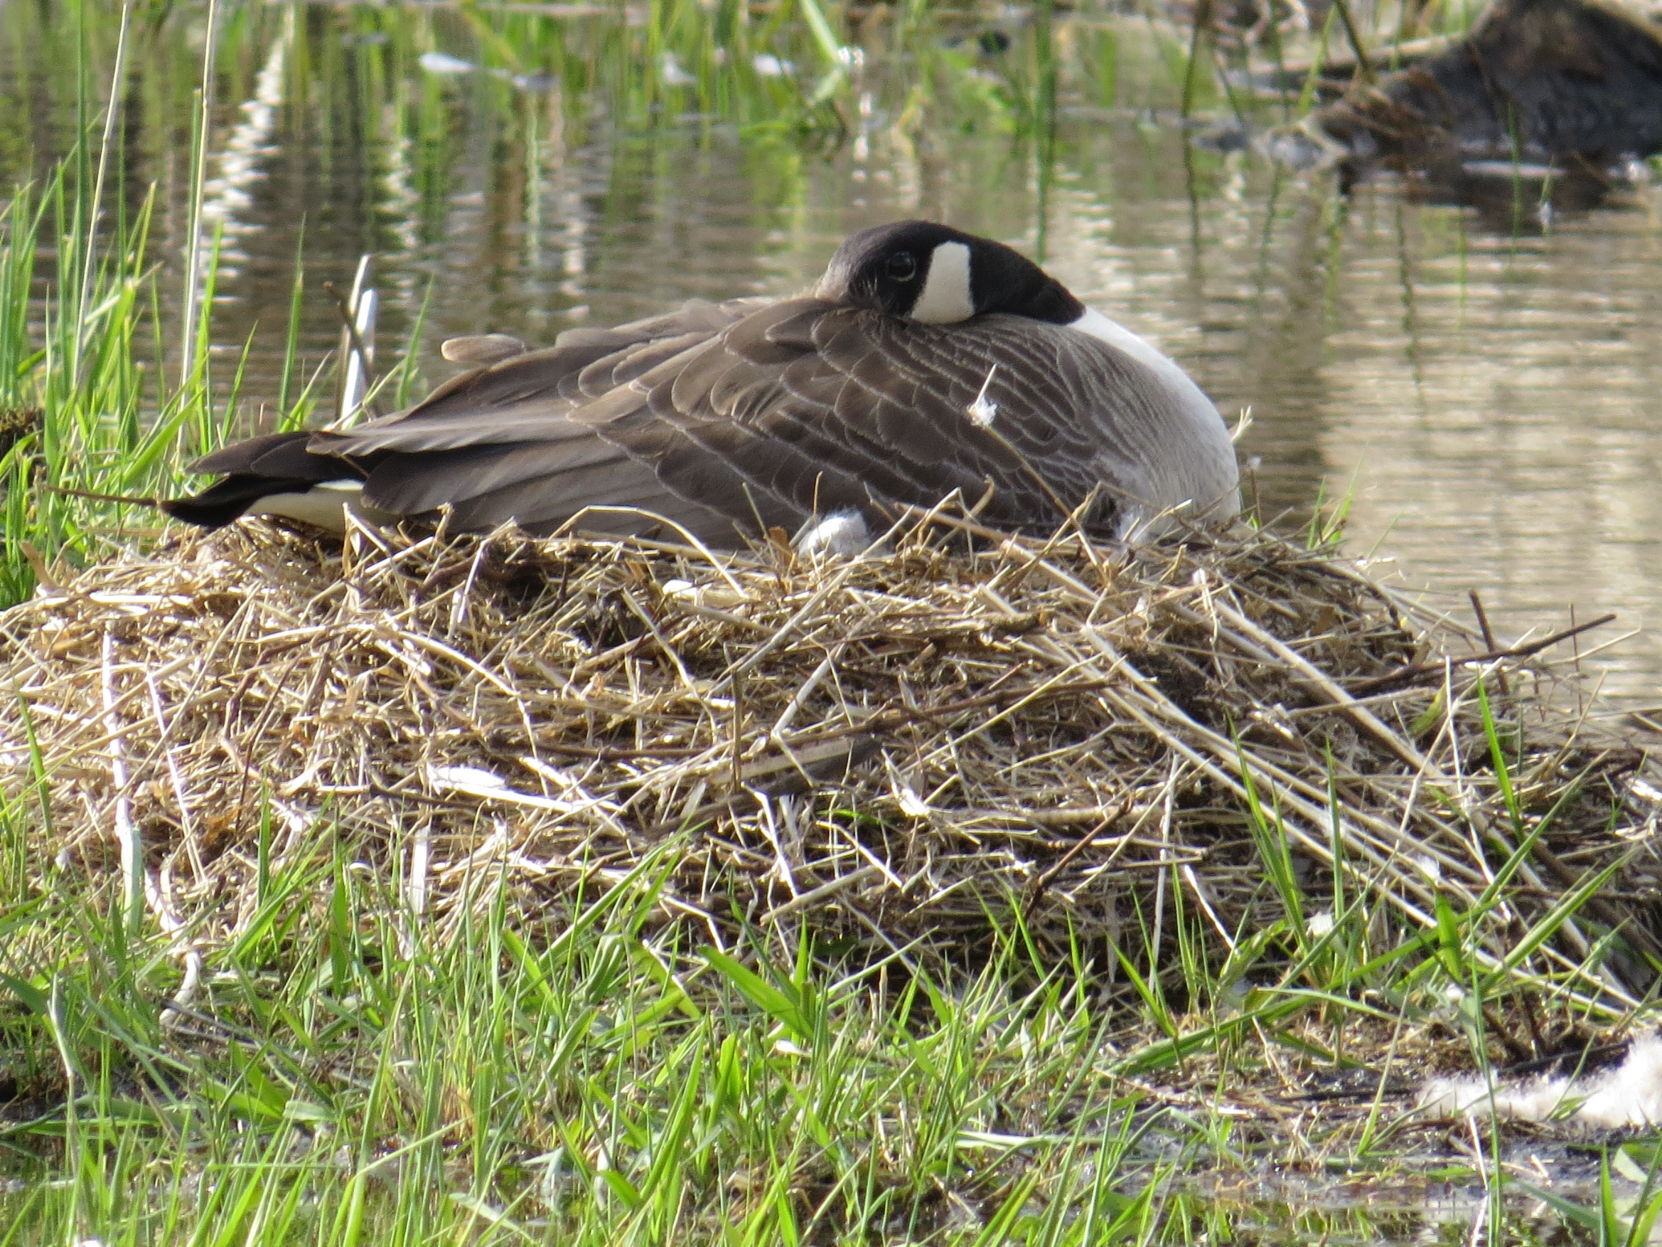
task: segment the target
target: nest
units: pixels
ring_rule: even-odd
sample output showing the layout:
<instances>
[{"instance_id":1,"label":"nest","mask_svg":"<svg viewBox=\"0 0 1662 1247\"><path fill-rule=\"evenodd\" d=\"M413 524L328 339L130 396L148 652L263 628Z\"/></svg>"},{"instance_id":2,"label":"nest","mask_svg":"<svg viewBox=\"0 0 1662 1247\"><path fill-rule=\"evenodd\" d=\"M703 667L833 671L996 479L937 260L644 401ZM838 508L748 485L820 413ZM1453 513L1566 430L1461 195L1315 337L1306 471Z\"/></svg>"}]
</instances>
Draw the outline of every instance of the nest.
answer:
<instances>
[{"instance_id":1,"label":"nest","mask_svg":"<svg viewBox=\"0 0 1662 1247\"><path fill-rule=\"evenodd\" d=\"M1605 927L1649 948L1634 902L1648 896L1658 797L1637 744L1595 727L1545 667L1413 611L1349 560L1257 532L1127 554L1069 539L1001 539L966 553L914 538L875 558L810 562L780 547L727 556L651 543L350 532L343 541L248 523L214 535L183 537L153 557L89 568L4 615L0 760L11 792L35 790L51 832L42 859L126 872L199 945L231 936L257 909L252 876L326 853L343 835L441 929L503 896L530 911L650 874L656 911L725 941L738 926L783 926L952 953L1017 918L1037 940L1164 940L1180 918L1224 952L1246 933L1330 901L1334 880L1376 920L1435 927L1437 905L1488 906L1486 951L1496 958L1563 895L1592 879L1605 885L1530 954L1548 970L1581 960ZM1279 865L1299 881L1301 900L1272 883Z\"/></svg>"}]
</instances>

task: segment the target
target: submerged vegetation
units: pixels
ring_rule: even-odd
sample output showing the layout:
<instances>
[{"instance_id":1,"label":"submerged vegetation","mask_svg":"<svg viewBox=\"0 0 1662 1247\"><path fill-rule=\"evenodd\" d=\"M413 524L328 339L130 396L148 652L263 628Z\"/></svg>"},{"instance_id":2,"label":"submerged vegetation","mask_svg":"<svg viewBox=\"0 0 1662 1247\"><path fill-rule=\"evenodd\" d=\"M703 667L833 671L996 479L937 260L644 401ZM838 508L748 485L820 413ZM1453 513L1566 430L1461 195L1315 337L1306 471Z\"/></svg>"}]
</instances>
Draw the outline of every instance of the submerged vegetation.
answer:
<instances>
[{"instance_id":1,"label":"submerged vegetation","mask_svg":"<svg viewBox=\"0 0 1662 1247\"><path fill-rule=\"evenodd\" d=\"M270 529L167 539L141 499L174 489L180 463L247 423L300 423L330 412L335 314L306 272L409 233L422 260L391 279L380 349L447 316L429 292L480 267L449 247L456 211L511 205L495 241L525 265L559 266L524 226L582 201L622 229L675 212L639 200L624 138L669 127L736 132L785 207L723 206L796 231L816 160L886 132L924 151L953 129L1000 127L1020 178L1051 194L1058 113L1232 105L1180 21L1039 4L997 19L922 3L664 1L613 6L80 3L0 10L7 45L36 147L0 154L15 187L0 223L0 472L4 472L0 691L0 1242L63 1242L1082 1243L1408 1236L1407 1206L1441 1193L1497 1236L1518 1176L1498 1128L1473 1146L1409 1112L1420 1073L1580 1050L1641 1024L1659 963L1649 905L1658 795L1645 753L1599 723L1535 656L1420 616L1336 555L1253 533L1122 561L1061 539L952 556L916 543L865 564L802 566L777 550L717 563L685 551L351 534L345 548ZM287 326L279 365L260 364L235 286L256 259L246 169L286 109L299 136L352 125L351 144L318 143L304 244L257 332ZM1628 1143L1542 1195L1610 1240L1655 1220L1654 1153ZM599 268L551 291L538 331L607 291ZM610 185L567 179L567 150L616 143ZM375 184L411 209L396 222L351 199ZM387 407L422 381L413 356L382 381ZM461 149L490 153L477 188Z\"/></svg>"}]
</instances>

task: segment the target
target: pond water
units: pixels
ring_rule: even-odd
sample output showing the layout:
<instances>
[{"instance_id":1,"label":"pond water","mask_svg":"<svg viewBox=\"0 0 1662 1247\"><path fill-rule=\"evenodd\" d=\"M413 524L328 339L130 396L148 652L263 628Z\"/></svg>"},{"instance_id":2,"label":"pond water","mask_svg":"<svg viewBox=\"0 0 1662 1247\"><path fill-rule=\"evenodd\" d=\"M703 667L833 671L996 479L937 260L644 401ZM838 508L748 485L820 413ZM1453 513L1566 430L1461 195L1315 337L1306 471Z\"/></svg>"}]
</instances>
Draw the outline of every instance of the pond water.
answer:
<instances>
[{"instance_id":1,"label":"pond water","mask_svg":"<svg viewBox=\"0 0 1662 1247\"><path fill-rule=\"evenodd\" d=\"M1298 526L1318 500L1349 500L1349 547L1395 561L1404 584L1428 588L1431 602L1469 620L1468 589L1478 592L1504 642L1614 610L1620 619L1581 643L1587 648L1634 632L1588 663L1625 705L1662 701L1662 444L1651 432L1662 387L1662 191L1621 189L1594 211L1558 214L1543 233L1523 189L1525 233L1510 229L1512 214L1415 200L1394 183L1366 184L1342 199L1327 178L1285 175L1256 155L1200 152L1156 105L1174 98L1175 79L1136 28L1092 32L1117 63L1112 108L1088 91L1063 92L1050 148L981 100L963 120L942 109L911 125L887 79L862 95L846 136L804 138L788 126L715 121L662 85L688 76L667 58L644 69L664 92L644 105L573 96L567 75L479 68L492 49L473 24L424 17L415 34L348 6L266 6L279 12L234 28L212 105L205 217L223 231L215 342L229 362L250 344L243 403L226 418L247 427L272 418L298 254L305 259L301 362L315 368L337 336L323 280L348 284L360 252L377 256L383 350L401 343L422 315L418 361L426 382L446 374L435 347L445 336L499 329L538 342L573 324L614 322L691 297L789 291L810 280L849 229L900 215L931 215L1038 250L1078 294L1150 337L1182 362L1231 416L1250 406L1253 421L1241 441L1261 513ZM187 228L190 94L203 37L200 18L164 25L135 61L126 122L131 194L160 183L159 260L177 266ZM34 8L6 9L8 69L42 142L0 153L0 173L14 176L73 131L67 85L32 48L76 37ZM995 91L1015 50L967 54L966 80Z\"/></svg>"}]
</instances>

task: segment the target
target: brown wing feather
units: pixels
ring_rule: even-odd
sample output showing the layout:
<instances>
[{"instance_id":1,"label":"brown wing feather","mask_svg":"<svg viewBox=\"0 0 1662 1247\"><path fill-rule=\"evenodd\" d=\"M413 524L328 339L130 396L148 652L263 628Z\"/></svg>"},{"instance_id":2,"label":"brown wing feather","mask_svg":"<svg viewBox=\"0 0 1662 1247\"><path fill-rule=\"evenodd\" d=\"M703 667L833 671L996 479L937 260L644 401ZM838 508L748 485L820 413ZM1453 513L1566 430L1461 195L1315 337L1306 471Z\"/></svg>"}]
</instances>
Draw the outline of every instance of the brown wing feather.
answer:
<instances>
[{"instance_id":1,"label":"brown wing feather","mask_svg":"<svg viewBox=\"0 0 1662 1247\"><path fill-rule=\"evenodd\" d=\"M920 468L929 495L950 483L965 487L958 474L982 476L995 490L985 515L1003 526L1045 528L1059 520L1058 503L1071 509L1094 499L1088 518L1107 526L1139 477L1139 465L1164 458L1170 398L1141 362L1080 331L1021 318L994 315L946 328L877 321L867 331L864 352L852 334L845 345L828 341L821 353L828 363L840 364L883 401L838 407L848 420L870 419L873 439ZM977 427L968 414L979 398L993 406L992 429Z\"/></svg>"},{"instance_id":2,"label":"brown wing feather","mask_svg":"<svg viewBox=\"0 0 1662 1247\"><path fill-rule=\"evenodd\" d=\"M314 449L322 453L353 456L388 450L409 452L580 436L579 431L563 425L561 420L576 405L602 395L711 338L755 308L754 300L736 300L721 304L693 302L676 312L608 329L579 328L561 333L552 347L521 353L495 364L458 374L411 408L344 430L324 430L314 435Z\"/></svg>"},{"instance_id":3,"label":"brown wing feather","mask_svg":"<svg viewBox=\"0 0 1662 1247\"><path fill-rule=\"evenodd\" d=\"M976 498L986 489L989 463L986 451L956 456L948 431L918 406L917 367L906 355L904 332L875 358L869 335L860 351L856 338L897 322L875 313L860 312L813 300L795 300L767 307L736 323L718 337L641 375L634 384L575 410L571 417L653 464L664 481L679 491L711 488L712 468L726 469L742 481L746 506L772 498L792 525L831 511L856 510L878 528L893 520L896 502L930 506L957 488ZM1010 455L992 441L988 448L1009 467ZM647 444L644 431L678 432Z\"/></svg>"},{"instance_id":4,"label":"brown wing feather","mask_svg":"<svg viewBox=\"0 0 1662 1247\"><path fill-rule=\"evenodd\" d=\"M1109 485L1095 517L1111 517L1115 464L1145 459L1158 436L1160 399L1140 365L1087 335L1023 318L993 316L939 328L809 298L770 303L703 304L617 329L570 331L547 350L530 352L463 374L408 411L352 429L315 435L311 451L370 459L366 500L397 513L424 513L450 503L460 524L480 528L512 517L532 526L553 526L591 504L636 505L695 517L701 536L731 524L795 527L814 515L852 508L882 526L902 503L928 508L955 490L974 502L991 490L986 518L1005 527L1048 528ZM979 397L997 409L991 430L977 426L969 412Z\"/></svg>"}]
</instances>

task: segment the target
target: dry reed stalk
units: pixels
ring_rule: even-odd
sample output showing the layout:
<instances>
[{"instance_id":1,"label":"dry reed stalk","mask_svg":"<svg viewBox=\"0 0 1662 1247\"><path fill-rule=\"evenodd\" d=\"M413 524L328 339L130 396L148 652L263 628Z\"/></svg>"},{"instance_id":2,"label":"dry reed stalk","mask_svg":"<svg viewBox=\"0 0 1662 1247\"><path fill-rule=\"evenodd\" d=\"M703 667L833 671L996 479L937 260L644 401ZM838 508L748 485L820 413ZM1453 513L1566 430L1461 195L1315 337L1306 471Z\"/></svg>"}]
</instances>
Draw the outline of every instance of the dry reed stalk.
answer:
<instances>
[{"instance_id":1,"label":"dry reed stalk","mask_svg":"<svg viewBox=\"0 0 1662 1247\"><path fill-rule=\"evenodd\" d=\"M912 536L881 557L810 563L779 547L726 557L668 544L351 532L343 543L252 524L211 536L183 536L157 555L69 575L2 618L0 764L29 783L28 721L38 742L57 842L39 848L105 866L113 827L167 885L167 928L191 922L199 946L230 936L251 915L248 884L261 817L275 817L271 870L313 852L331 824L384 864L402 860L413 918L445 929L492 888L509 885L524 907L621 879L671 834L682 836L660 907L726 939L733 921L810 923L889 947L909 939L950 953L1017 910L1040 939L1112 937L1142 912L1166 924L1165 890L1184 887L1223 952L1241 930L1280 918L1248 820L1248 786L1278 818L1315 894L1338 868L1391 922L1429 926L1440 897L1463 911L1477 904L1522 833L1537 841L1487 920L1483 957L1498 965L1518 932L1589 873L1620 863L1612 897L1653 891L1658 785L1643 747L1551 694L1563 674L1419 612L1347 560L1251 532L1135 553L1083 548L1078 536L997 540L957 553ZM1544 972L1573 967L1595 939L1582 925L1624 925L1629 944L1654 949L1637 907L1607 897L1566 924L1532 960ZM1480 678L1513 757L1509 775L1525 820L1516 827L1494 770L1476 693Z\"/></svg>"}]
</instances>

